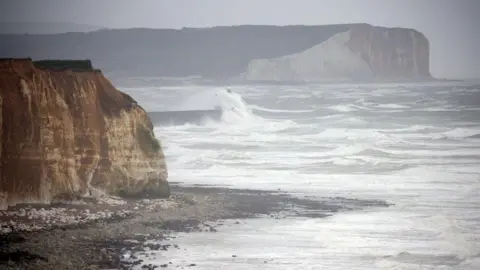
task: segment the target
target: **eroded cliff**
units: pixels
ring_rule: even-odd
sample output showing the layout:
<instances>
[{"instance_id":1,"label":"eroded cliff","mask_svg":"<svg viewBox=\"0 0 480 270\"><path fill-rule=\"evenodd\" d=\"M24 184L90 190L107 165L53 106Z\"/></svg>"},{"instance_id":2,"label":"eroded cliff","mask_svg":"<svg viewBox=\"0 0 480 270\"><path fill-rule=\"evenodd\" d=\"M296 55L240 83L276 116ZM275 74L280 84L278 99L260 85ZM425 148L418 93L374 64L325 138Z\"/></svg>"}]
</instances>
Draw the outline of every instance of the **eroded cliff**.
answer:
<instances>
[{"instance_id":1,"label":"eroded cliff","mask_svg":"<svg viewBox=\"0 0 480 270\"><path fill-rule=\"evenodd\" d=\"M367 80L430 79L429 64L429 42L423 34L411 29L375 27L370 25L363 25L356 25L344 32L336 34L327 40L308 49L300 52L275 58L255 59L250 62L244 75L245 79L257 81L300 81L307 82L327 80Z\"/></svg>"},{"instance_id":2,"label":"eroded cliff","mask_svg":"<svg viewBox=\"0 0 480 270\"><path fill-rule=\"evenodd\" d=\"M162 197L169 196L169 190L165 160L160 144L154 137L152 124L145 111L129 96L117 90L99 71L88 69L73 71L67 68L51 70L41 65L37 68L30 59L1 59L0 64L0 186L0 207L22 203L49 203L56 200L68 200L76 197L94 195L105 193L114 195L131 196L148 195Z\"/></svg>"}]
</instances>

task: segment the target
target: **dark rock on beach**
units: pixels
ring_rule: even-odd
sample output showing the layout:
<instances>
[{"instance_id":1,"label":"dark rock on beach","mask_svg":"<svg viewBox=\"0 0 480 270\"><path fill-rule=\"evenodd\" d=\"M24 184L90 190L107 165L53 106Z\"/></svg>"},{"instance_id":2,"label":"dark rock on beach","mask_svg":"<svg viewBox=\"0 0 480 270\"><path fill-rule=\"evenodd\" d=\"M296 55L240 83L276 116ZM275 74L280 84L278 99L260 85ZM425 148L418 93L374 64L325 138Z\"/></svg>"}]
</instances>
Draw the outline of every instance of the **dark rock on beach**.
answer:
<instances>
[{"instance_id":1,"label":"dark rock on beach","mask_svg":"<svg viewBox=\"0 0 480 270\"><path fill-rule=\"evenodd\" d=\"M376 206L381 207L389 206L385 202L356 200L343 198L300 198L281 193L252 190L239 190L210 187L182 187L172 185L170 198L150 200L124 200L116 198L105 198L103 203L91 201L80 204L51 206L40 205L18 206L1 212L0 221L2 228L0 235L0 269L127 269L143 267L154 269L170 267L195 267L195 263L187 263L183 265L174 265L167 260L156 265L142 261L142 252L150 257L157 252L187 248L169 244L168 240L175 237L175 232L193 233L203 231L215 233L219 226L226 226L225 220L262 217L269 218L312 217L318 218L340 211ZM236 222L231 222L231 226L235 226Z\"/></svg>"}]
</instances>

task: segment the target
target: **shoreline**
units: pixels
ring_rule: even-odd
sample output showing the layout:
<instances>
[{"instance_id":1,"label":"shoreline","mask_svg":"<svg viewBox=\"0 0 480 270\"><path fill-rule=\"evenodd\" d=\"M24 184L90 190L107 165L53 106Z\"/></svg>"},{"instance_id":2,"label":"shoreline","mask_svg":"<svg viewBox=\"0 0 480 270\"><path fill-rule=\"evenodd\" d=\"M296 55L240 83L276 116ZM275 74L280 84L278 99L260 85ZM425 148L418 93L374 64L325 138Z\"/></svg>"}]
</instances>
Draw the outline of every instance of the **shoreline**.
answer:
<instances>
[{"instance_id":1,"label":"shoreline","mask_svg":"<svg viewBox=\"0 0 480 270\"><path fill-rule=\"evenodd\" d=\"M292 196L284 192L234 189L206 186L183 187L176 183L171 183L172 196L167 199L124 200L116 198L106 198L102 201L90 201L83 204L63 204L48 206L30 206L25 210L26 206L17 206L1 213L0 222L2 229L0 236L0 269L130 269L134 267L148 269L155 269L161 267L169 267L172 262L159 265L148 265L134 255L150 250L164 250L181 247L155 243L169 238L177 232L194 232L203 231L215 233L216 227L223 225L217 221L232 219L244 219L262 217L266 218L281 219L293 217L322 218L340 211L349 211L360 210L367 207L389 207L389 203L382 201L353 199L338 197L301 198ZM9 227L11 231L6 230L5 222L8 218L15 223ZM196 266L193 261L183 266ZM33 231L25 231L28 227ZM28 226L35 223L36 227ZM26 213L20 215L14 213Z\"/></svg>"}]
</instances>

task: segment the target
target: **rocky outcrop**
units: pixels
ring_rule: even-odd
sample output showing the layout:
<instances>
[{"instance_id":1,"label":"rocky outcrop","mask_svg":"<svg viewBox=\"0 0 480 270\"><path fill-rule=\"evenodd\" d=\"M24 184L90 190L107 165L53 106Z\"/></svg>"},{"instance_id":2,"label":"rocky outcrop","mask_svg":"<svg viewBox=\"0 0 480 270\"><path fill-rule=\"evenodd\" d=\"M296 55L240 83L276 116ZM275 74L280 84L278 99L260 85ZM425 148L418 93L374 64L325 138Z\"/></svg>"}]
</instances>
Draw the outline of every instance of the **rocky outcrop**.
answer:
<instances>
[{"instance_id":1,"label":"rocky outcrop","mask_svg":"<svg viewBox=\"0 0 480 270\"><path fill-rule=\"evenodd\" d=\"M349 32L344 32L335 35L327 41L299 53L289 55L271 59L260 59L251 61L248 67L245 76L246 80L265 81L298 81L309 82L316 81L320 79L343 80L357 76L372 76L372 72L366 62L361 59L358 54L351 51L346 44L350 37Z\"/></svg>"},{"instance_id":2,"label":"rocky outcrop","mask_svg":"<svg viewBox=\"0 0 480 270\"><path fill-rule=\"evenodd\" d=\"M169 196L169 190L165 160L160 144L154 137L152 124L144 110L129 96L117 90L100 72L81 64L82 69L74 71L55 62L35 66L31 59L1 59L0 64L0 195L1 207L23 203L49 203L58 200L71 200L77 197L106 194L129 196L150 195L160 197ZM50 64L55 71L49 69Z\"/></svg>"},{"instance_id":3,"label":"rocky outcrop","mask_svg":"<svg viewBox=\"0 0 480 270\"><path fill-rule=\"evenodd\" d=\"M407 78L430 77L429 66L429 42L423 34L413 29L375 27L368 25L354 26L350 31L350 39L347 44L351 51L360 55L363 60L368 64L375 77L386 78Z\"/></svg>"},{"instance_id":4,"label":"rocky outcrop","mask_svg":"<svg viewBox=\"0 0 480 270\"><path fill-rule=\"evenodd\" d=\"M300 81L307 82L327 80L358 80L421 79L430 78L429 65L429 43L423 34L411 29L375 27L368 25L356 25L344 32L336 34L327 40L306 50L297 53L270 59L255 59L250 62L244 75L245 79L257 81Z\"/></svg>"}]
</instances>

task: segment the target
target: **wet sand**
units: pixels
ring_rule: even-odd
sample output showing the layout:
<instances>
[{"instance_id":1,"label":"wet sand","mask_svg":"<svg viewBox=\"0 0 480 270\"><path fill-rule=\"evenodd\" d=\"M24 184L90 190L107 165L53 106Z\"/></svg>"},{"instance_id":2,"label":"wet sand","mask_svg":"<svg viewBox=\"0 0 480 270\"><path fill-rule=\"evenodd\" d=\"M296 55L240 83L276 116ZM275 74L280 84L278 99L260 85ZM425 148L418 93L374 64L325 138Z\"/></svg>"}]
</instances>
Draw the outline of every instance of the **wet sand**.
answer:
<instances>
[{"instance_id":1,"label":"wet sand","mask_svg":"<svg viewBox=\"0 0 480 270\"><path fill-rule=\"evenodd\" d=\"M151 269L167 267L192 267L196 265L194 261L184 266L176 266L172 264L156 265L147 265L133 255L124 256L151 250L165 250L182 247L167 244L168 240L176 232L188 232L203 231L215 233L216 227L222 225L222 220L262 217L275 218L299 217L320 218L342 211L352 211L370 207L387 207L388 203L381 201L359 200L339 197L317 198L310 197L306 198L294 197L280 191L274 192L220 188L204 186L184 187L172 183L172 196L167 199L123 200L118 198L104 198L100 200L83 199L75 204L58 204L50 206L34 205L24 205L11 208L7 211L0 211L0 269L131 269L136 266ZM166 244L154 244L159 240Z\"/></svg>"}]
</instances>

